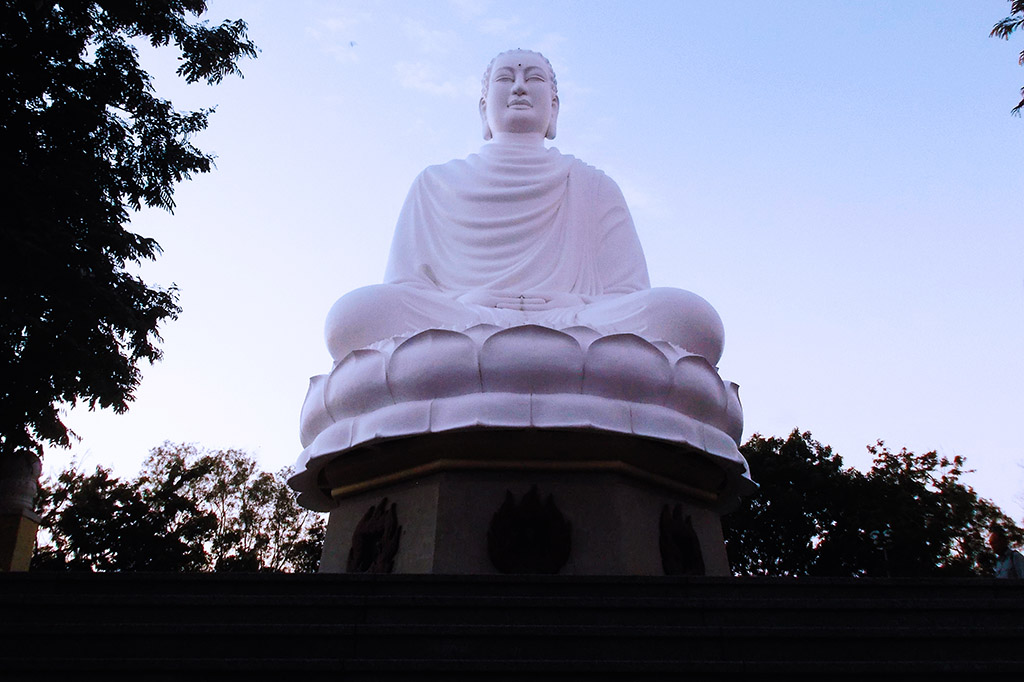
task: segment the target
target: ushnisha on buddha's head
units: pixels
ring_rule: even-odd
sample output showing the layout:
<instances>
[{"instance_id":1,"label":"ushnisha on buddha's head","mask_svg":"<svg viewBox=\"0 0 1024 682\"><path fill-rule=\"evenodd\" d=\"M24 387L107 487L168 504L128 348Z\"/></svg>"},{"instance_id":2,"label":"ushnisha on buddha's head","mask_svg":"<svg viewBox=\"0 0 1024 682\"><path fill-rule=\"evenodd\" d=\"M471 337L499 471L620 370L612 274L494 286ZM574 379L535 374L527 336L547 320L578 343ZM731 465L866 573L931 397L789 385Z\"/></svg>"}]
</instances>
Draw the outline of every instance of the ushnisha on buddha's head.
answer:
<instances>
[{"instance_id":1,"label":"ushnisha on buddha's head","mask_svg":"<svg viewBox=\"0 0 1024 682\"><path fill-rule=\"evenodd\" d=\"M559 102L555 75L550 63L541 53L517 49L501 53L493 59L484 74L479 108L482 122L484 139L489 141L492 137L542 141L543 137L555 139Z\"/></svg>"}]
</instances>

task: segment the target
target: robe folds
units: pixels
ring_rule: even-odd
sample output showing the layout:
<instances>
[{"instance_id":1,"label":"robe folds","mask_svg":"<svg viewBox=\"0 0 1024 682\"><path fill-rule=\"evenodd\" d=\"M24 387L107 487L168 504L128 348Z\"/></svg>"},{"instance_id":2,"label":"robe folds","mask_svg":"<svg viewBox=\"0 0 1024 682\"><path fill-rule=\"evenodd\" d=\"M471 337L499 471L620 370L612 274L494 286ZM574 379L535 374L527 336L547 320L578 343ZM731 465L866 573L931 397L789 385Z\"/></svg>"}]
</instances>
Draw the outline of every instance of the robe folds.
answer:
<instances>
[{"instance_id":1,"label":"robe folds","mask_svg":"<svg viewBox=\"0 0 1024 682\"><path fill-rule=\"evenodd\" d=\"M446 292L497 291L518 295L533 292L565 292L579 295L584 302L604 294L625 294L650 287L646 263L629 211L617 185L601 171L555 149L492 143L465 159L427 168L415 180L398 219L384 281Z\"/></svg>"},{"instance_id":2,"label":"robe folds","mask_svg":"<svg viewBox=\"0 0 1024 682\"><path fill-rule=\"evenodd\" d=\"M465 159L427 168L414 180L396 227L383 283L357 289L340 298L327 317L325 332L328 348L336 363L355 350L427 329L440 328L461 331L482 323L502 327L531 324L560 329L586 325L601 334L631 332L651 341L668 341L716 363L721 354L723 334L720 318L710 305L697 295L678 289L651 289L646 262L630 213L618 186L601 171L553 148L491 143Z\"/></svg>"}]
</instances>

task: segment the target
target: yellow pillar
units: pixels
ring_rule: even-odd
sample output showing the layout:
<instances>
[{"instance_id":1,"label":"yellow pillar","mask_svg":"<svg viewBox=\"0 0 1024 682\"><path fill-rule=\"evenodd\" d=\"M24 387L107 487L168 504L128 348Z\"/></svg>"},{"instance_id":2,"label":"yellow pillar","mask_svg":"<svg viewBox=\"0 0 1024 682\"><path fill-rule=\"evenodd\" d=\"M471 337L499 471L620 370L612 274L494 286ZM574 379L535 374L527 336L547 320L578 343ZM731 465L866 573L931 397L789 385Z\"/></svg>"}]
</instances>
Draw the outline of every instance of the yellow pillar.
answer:
<instances>
[{"instance_id":1,"label":"yellow pillar","mask_svg":"<svg viewBox=\"0 0 1024 682\"><path fill-rule=\"evenodd\" d=\"M9 513L0 514L0 572L28 571L35 546L36 535L39 524L39 518L31 512Z\"/></svg>"},{"instance_id":2,"label":"yellow pillar","mask_svg":"<svg viewBox=\"0 0 1024 682\"><path fill-rule=\"evenodd\" d=\"M0 451L0 571L27 571L35 548L36 533L41 519L33 510L33 501L38 489L38 481L41 471L41 463L37 455L25 449L19 448L11 452Z\"/></svg>"}]
</instances>

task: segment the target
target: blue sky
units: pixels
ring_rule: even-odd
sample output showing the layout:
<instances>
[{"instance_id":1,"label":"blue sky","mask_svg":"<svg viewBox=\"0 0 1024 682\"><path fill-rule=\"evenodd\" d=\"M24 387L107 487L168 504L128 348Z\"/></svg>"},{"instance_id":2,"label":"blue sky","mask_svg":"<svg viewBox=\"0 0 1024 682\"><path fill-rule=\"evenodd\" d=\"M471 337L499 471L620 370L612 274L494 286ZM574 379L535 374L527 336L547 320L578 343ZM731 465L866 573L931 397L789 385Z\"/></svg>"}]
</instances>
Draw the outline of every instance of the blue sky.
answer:
<instances>
[{"instance_id":1,"label":"blue sky","mask_svg":"<svg viewBox=\"0 0 1024 682\"><path fill-rule=\"evenodd\" d=\"M973 485L1019 521L1024 515L1024 453L1019 445L1024 371L1024 220L1021 215L1024 121L1009 115L1024 79L1016 60L1024 35L1008 42L987 38L992 25L1010 11L1005 0L715 2L213 2L208 19L245 18L261 58L242 65L246 78L187 87L174 78L175 54L145 51L159 91L181 108L218 107L198 145L217 156L217 171L179 186L175 215L147 210L133 217L133 230L157 238L166 253L140 269L149 282L179 286L184 314L164 329L165 360L147 370L136 401L127 415L72 410L68 421L82 439L69 451L48 450L46 469L57 470L71 458L133 476L149 449L167 440L247 449L269 470L291 464L300 452L297 419L309 377L330 369L321 329L328 308L345 291L380 281L394 224L411 181L423 167L474 152L482 143L477 109L480 75L493 54L512 47L539 49L556 68L561 104L557 147L606 171L623 188L646 252L653 285L687 288L709 299L725 321L727 340L720 374L740 384L748 434L783 435L799 426L862 468L870 462L864 446L883 438L890 447L967 456Z\"/></svg>"}]
</instances>

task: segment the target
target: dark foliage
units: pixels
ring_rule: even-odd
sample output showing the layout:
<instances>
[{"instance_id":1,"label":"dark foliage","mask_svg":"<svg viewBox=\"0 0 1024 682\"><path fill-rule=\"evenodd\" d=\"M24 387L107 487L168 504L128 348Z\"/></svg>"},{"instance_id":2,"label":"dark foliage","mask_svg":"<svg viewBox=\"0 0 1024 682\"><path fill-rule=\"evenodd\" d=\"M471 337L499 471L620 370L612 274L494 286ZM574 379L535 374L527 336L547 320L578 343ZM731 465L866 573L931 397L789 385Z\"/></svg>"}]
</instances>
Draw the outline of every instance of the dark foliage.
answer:
<instances>
[{"instance_id":1,"label":"dark foliage","mask_svg":"<svg viewBox=\"0 0 1024 682\"><path fill-rule=\"evenodd\" d=\"M786 440L754 435L741 449L761 490L742 502L739 510L722 518L733 572L743 575L800 576L962 576L991 574L994 558L984 543L991 524L1002 524L1014 542L1024 541L1024 532L994 504L980 497L960 479L966 472L963 457L941 458L934 451L919 456L906 450L891 452L881 442L869 449L875 460L867 475L843 466L841 456L796 429Z\"/></svg>"},{"instance_id":2,"label":"dark foliage","mask_svg":"<svg viewBox=\"0 0 1024 682\"><path fill-rule=\"evenodd\" d=\"M0 228L0 457L22 447L39 452L43 443L68 445L70 435L61 418L61 406L79 403L125 411L140 378L138 363L160 358L158 326L179 313L176 290L151 287L125 268L159 255L157 242L126 230L131 211L144 205L172 210L174 184L211 169L212 159L189 142L194 134L206 128L210 111L180 112L155 95L149 75L139 66L136 44L146 40L155 47L173 45L181 51L179 74L189 82L217 83L227 75L238 73L237 60L256 55L243 21L230 21L214 27L185 18L205 11L204 0L150 0L53 3L40 0L3 0L0 4L0 151L5 215Z\"/></svg>"},{"instance_id":3,"label":"dark foliage","mask_svg":"<svg viewBox=\"0 0 1024 682\"><path fill-rule=\"evenodd\" d=\"M204 562L203 542L211 535L217 519L202 513L176 490L181 481L166 481L160 497L145 496L135 487L111 476L109 469L98 468L91 476L70 470L61 473L57 481L44 491L47 509L44 525L54 540L53 544L39 550L32 567L98 571L150 570L176 571L199 570Z\"/></svg>"},{"instance_id":4,"label":"dark foliage","mask_svg":"<svg viewBox=\"0 0 1024 682\"><path fill-rule=\"evenodd\" d=\"M1024 27L1024 0L1009 0L1011 4L1011 14L998 22L994 26L990 33L990 37L996 37L1008 40L1015 31ZM1024 87L1021 90L1022 99L1010 112L1020 117L1022 108L1024 110ZM1024 66L1024 50L1019 54L1018 63Z\"/></svg>"},{"instance_id":5,"label":"dark foliage","mask_svg":"<svg viewBox=\"0 0 1024 682\"><path fill-rule=\"evenodd\" d=\"M115 571L282 571L311 572L317 569L325 531L323 518L299 507L286 483L289 469L273 474L259 471L254 460L238 451L203 452L191 446L166 444L153 450L137 479L123 483L103 467L88 475L73 468L42 484L39 499L43 538L32 561L32 570Z\"/></svg>"}]
</instances>

